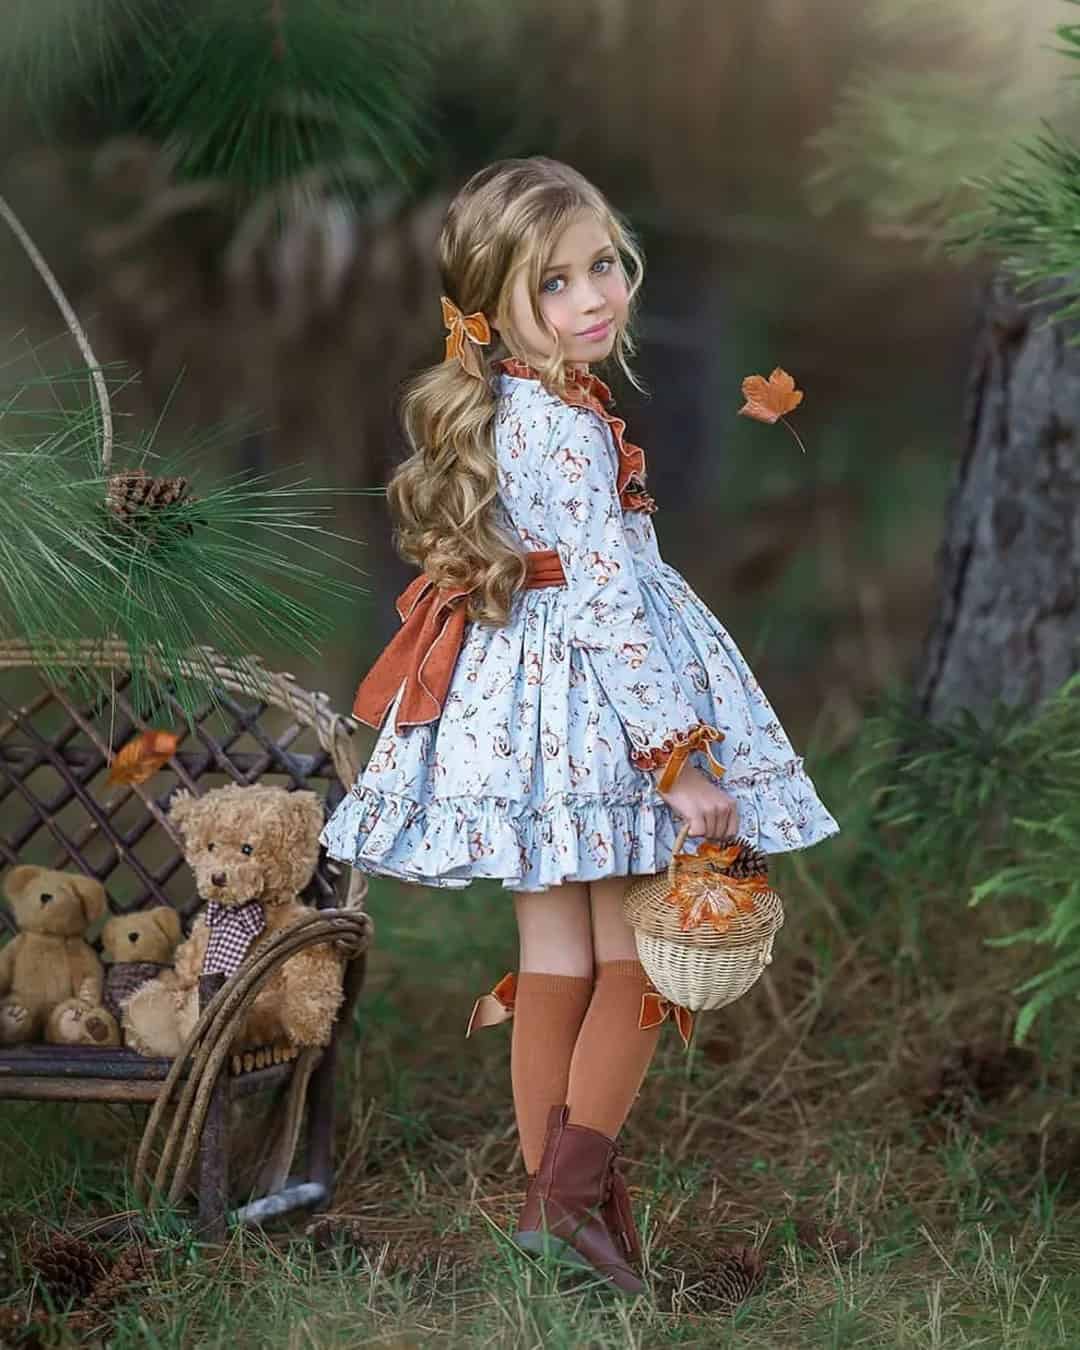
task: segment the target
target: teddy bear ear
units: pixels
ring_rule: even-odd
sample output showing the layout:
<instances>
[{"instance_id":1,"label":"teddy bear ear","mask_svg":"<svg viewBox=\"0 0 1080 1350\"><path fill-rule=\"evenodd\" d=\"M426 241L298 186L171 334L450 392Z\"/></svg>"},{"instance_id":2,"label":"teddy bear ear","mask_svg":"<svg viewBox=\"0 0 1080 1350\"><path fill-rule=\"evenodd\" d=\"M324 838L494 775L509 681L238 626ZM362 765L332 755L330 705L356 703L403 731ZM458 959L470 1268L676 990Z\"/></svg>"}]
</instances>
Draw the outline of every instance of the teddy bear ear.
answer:
<instances>
[{"instance_id":1,"label":"teddy bear ear","mask_svg":"<svg viewBox=\"0 0 1080 1350\"><path fill-rule=\"evenodd\" d=\"M174 795L170 803L168 811L168 818L183 832L185 823L199 800L188 789L180 789Z\"/></svg>"},{"instance_id":2,"label":"teddy bear ear","mask_svg":"<svg viewBox=\"0 0 1080 1350\"><path fill-rule=\"evenodd\" d=\"M181 936L181 926L179 913L170 906L161 906L150 911L150 917L166 937L171 944L175 945L179 943Z\"/></svg>"},{"instance_id":3,"label":"teddy bear ear","mask_svg":"<svg viewBox=\"0 0 1080 1350\"><path fill-rule=\"evenodd\" d=\"M77 875L67 875L67 881L80 900L88 925L105 916L108 912L107 894L103 885L94 878Z\"/></svg>"},{"instance_id":4,"label":"teddy bear ear","mask_svg":"<svg viewBox=\"0 0 1080 1350\"><path fill-rule=\"evenodd\" d=\"M321 832L325 819L325 810L323 798L316 792L308 790L297 790L289 794L289 803L297 829L305 833L317 834Z\"/></svg>"},{"instance_id":5,"label":"teddy bear ear","mask_svg":"<svg viewBox=\"0 0 1080 1350\"><path fill-rule=\"evenodd\" d=\"M4 880L4 892L7 898L14 902L21 898L22 894L33 881L44 869L34 865L23 864L12 868L6 873Z\"/></svg>"}]
</instances>

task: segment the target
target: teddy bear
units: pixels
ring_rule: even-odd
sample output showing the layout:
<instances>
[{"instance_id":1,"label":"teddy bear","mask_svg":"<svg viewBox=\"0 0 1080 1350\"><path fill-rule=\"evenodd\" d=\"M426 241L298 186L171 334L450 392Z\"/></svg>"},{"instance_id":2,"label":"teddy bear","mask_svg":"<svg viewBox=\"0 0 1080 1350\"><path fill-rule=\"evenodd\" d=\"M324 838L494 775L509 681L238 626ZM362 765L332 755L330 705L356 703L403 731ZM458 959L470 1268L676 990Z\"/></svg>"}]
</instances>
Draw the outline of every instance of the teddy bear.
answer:
<instances>
[{"instance_id":1,"label":"teddy bear","mask_svg":"<svg viewBox=\"0 0 1080 1350\"><path fill-rule=\"evenodd\" d=\"M144 910L137 910L110 918L104 926L101 936L105 966L103 1004L116 1019L121 1020L121 1005L147 981L171 969L175 949L181 938L181 923L179 913L167 904Z\"/></svg>"},{"instance_id":2,"label":"teddy bear","mask_svg":"<svg viewBox=\"0 0 1080 1350\"><path fill-rule=\"evenodd\" d=\"M198 895L208 903L195 920L190 937L176 949L173 969L141 986L122 1006L122 1021L126 1043L143 1054L176 1057L197 1020L199 975L217 971L228 975L276 934L308 916L313 911L298 898L317 865L325 807L316 792L259 784L228 784L195 798L186 789L176 792L167 815L182 837L185 859L194 873ZM327 1045L343 997L341 961L331 944L318 944L294 953L270 975L246 1013L236 1044L265 1045L284 1039L299 1047Z\"/></svg>"},{"instance_id":3,"label":"teddy bear","mask_svg":"<svg viewBox=\"0 0 1080 1350\"><path fill-rule=\"evenodd\" d=\"M0 950L0 1044L13 1044L40 1039L56 1044L120 1045L119 1025L101 1003L103 972L100 960L84 936L88 926L104 917L108 908L105 888L94 878L32 865L18 865L7 872L3 889L18 925L18 933Z\"/></svg>"}]
</instances>

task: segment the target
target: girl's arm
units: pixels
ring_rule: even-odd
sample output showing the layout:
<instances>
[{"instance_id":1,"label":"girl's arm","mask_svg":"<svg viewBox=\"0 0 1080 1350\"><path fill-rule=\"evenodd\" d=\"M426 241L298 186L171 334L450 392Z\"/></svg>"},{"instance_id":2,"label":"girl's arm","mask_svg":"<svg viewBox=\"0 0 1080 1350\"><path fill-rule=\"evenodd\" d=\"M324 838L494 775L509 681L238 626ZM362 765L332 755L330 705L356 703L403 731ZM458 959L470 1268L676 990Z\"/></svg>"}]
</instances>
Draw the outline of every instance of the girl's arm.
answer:
<instances>
[{"instance_id":1,"label":"girl's arm","mask_svg":"<svg viewBox=\"0 0 1080 1350\"><path fill-rule=\"evenodd\" d=\"M550 485L547 518L568 582L570 644L584 652L619 717L631 746L631 760L646 773L664 766L675 746L702 731L701 723L646 616L630 550L626 542L616 482L615 452L601 420L588 410L566 406L554 416L544 460L545 479Z\"/></svg>"}]
</instances>

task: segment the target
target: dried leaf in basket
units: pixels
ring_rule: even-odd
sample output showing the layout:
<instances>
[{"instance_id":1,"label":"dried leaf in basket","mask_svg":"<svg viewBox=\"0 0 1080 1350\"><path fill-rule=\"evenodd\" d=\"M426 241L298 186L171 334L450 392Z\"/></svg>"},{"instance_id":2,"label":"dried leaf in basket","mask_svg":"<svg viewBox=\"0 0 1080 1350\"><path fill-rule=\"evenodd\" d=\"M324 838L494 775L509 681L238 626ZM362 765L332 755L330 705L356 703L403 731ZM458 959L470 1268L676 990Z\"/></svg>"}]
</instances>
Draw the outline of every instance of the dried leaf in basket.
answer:
<instances>
[{"instance_id":1,"label":"dried leaf in basket","mask_svg":"<svg viewBox=\"0 0 1080 1350\"><path fill-rule=\"evenodd\" d=\"M716 863L706 861L699 869L681 863L675 885L669 896L669 902L680 910L680 928L686 932L708 922L720 932L725 931L737 915L752 914L755 909L755 896L763 890L760 877L739 878L722 873Z\"/></svg>"},{"instance_id":2,"label":"dried leaf in basket","mask_svg":"<svg viewBox=\"0 0 1080 1350\"><path fill-rule=\"evenodd\" d=\"M175 753L181 738L175 733L161 730L149 729L142 732L122 747L114 758L108 774L108 781L115 784L132 785L143 783L161 768Z\"/></svg>"}]
</instances>

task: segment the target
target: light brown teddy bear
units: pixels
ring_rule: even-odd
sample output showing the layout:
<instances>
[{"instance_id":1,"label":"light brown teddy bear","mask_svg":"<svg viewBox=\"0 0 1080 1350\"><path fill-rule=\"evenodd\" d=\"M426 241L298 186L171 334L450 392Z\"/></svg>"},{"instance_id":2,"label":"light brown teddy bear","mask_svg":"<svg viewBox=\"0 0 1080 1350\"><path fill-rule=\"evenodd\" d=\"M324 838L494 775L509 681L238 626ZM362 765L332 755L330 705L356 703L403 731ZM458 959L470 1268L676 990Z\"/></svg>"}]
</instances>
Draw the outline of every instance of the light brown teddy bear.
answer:
<instances>
[{"instance_id":1,"label":"light brown teddy bear","mask_svg":"<svg viewBox=\"0 0 1080 1350\"><path fill-rule=\"evenodd\" d=\"M194 923L191 935L176 951L174 969L142 986L122 1007L122 1020L127 1043L144 1054L176 1057L197 1019L199 975L216 969L228 974L275 935L312 913L297 897L314 874L325 811L319 794L270 786L229 784L196 798L184 790L175 795L169 815L182 834L186 859L194 872L200 897L210 902ZM271 975L250 1008L236 1044L264 1045L285 1039L298 1046L327 1045L342 998L341 961L331 945L312 946L294 954Z\"/></svg>"},{"instance_id":2,"label":"light brown teddy bear","mask_svg":"<svg viewBox=\"0 0 1080 1350\"><path fill-rule=\"evenodd\" d=\"M169 905L162 905L115 916L105 923L101 937L105 967L103 1003L115 1018L120 1019L122 1004L146 982L171 970L175 949L181 938L181 925L179 913Z\"/></svg>"},{"instance_id":3,"label":"light brown teddy bear","mask_svg":"<svg viewBox=\"0 0 1080 1350\"><path fill-rule=\"evenodd\" d=\"M120 1039L116 1021L101 1004L103 972L99 957L83 936L88 926L104 917L107 911L106 891L98 880L79 874L56 871L33 865L19 865L7 872L3 889L18 924L18 934L0 950L0 1043L13 1044L39 1039L59 1044L119 1045Z\"/></svg>"}]
</instances>

